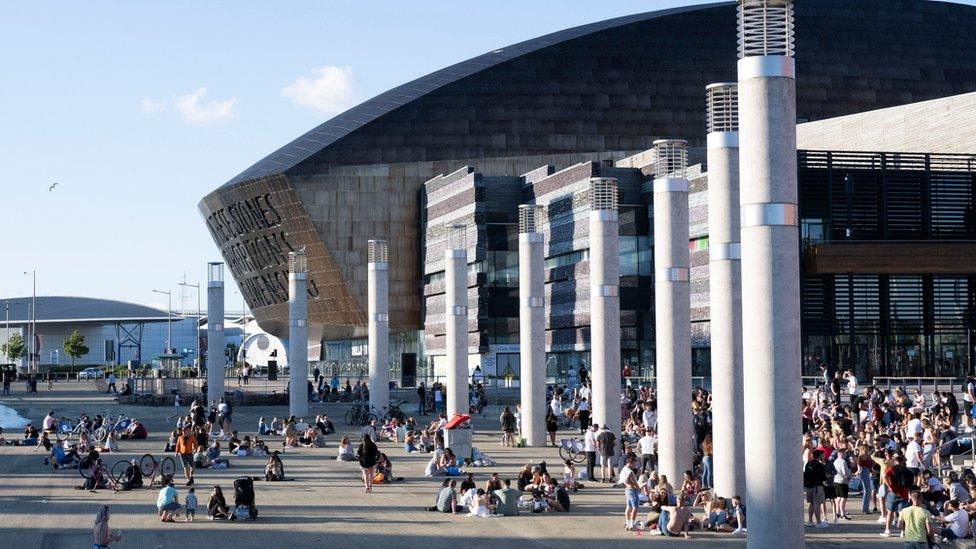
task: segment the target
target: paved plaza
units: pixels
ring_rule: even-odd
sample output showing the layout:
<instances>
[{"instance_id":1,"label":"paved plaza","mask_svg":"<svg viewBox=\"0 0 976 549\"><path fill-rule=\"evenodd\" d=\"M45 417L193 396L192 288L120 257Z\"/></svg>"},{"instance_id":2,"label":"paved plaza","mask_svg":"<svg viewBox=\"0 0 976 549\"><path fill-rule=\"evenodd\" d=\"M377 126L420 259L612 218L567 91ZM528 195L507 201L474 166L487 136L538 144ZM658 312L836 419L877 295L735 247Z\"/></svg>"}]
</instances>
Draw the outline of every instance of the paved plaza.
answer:
<instances>
[{"instance_id":1,"label":"paved plaza","mask_svg":"<svg viewBox=\"0 0 976 549\"><path fill-rule=\"evenodd\" d=\"M123 530L122 548L163 548L184 546L257 547L288 547L312 543L346 548L383 546L455 548L463 544L500 547L633 546L642 543L664 546L709 547L746 546L743 538L694 531L690 540L646 534L639 536L623 529L623 490L591 482L573 496L570 513L524 514L518 517L478 518L426 512L442 480L423 477L428 454L405 454L400 446L381 441L380 448L392 458L395 474L405 480L376 487L372 495L364 495L357 464L335 461L337 443L340 433L355 437L361 428L346 426L342 420L335 422L339 433L329 436L326 449L288 449L282 456L290 482L254 482L260 515L256 522L209 521L203 511L195 524L160 524L155 513L156 489L114 493L109 489L93 493L72 489L83 480L75 469L55 471L43 465L43 453L30 447L0 446L0 540L19 549L90 547L91 527L98 504L110 504L112 511L111 527ZM149 452L160 455L171 426L165 421L172 409L118 405L111 396L97 393L92 382L61 383L50 391L42 387L37 395L24 395L21 385L15 386L15 394L0 401L38 425L49 408L58 414L74 418L81 410L90 414L121 411L145 422L151 432L148 440L121 441L118 455L104 454L107 465ZM512 479L524 463L546 460L556 472L561 470L556 449L503 448L498 445L496 411L490 407L485 416L477 416L475 445L496 460L497 466L473 469L480 487L491 471ZM860 547L900 546L900 539L880 539L874 519L855 515L855 521L822 531L808 531L807 540L810 547L840 547L856 544ZM219 483L232 504L233 481L238 475L262 476L266 457L231 458L232 469L216 471L204 470L197 473L197 494L204 508L211 486ZM239 407L235 409L235 426L242 434L254 434L258 418L285 415L286 407ZM341 419L345 404L313 405L313 411ZM181 502L187 489L178 484ZM272 449L281 439L269 438Z\"/></svg>"}]
</instances>

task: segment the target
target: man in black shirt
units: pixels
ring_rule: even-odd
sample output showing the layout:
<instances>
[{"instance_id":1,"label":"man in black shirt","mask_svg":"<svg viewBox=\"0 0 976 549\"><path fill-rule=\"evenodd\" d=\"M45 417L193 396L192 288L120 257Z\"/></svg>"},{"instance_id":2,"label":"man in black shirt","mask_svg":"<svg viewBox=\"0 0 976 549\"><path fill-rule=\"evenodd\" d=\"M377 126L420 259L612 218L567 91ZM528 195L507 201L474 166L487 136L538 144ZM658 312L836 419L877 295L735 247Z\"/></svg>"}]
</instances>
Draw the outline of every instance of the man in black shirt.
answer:
<instances>
[{"instance_id":1,"label":"man in black shirt","mask_svg":"<svg viewBox=\"0 0 976 549\"><path fill-rule=\"evenodd\" d=\"M818 449L813 452L813 459L806 464L803 474L803 480L807 504L809 504L808 511L809 526L815 526L818 528L826 528L827 524L823 521L821 512L824 501L824 482L826 478L824 463L825 456L823 451ZM815 516L816 522L813 521Z\"/></svg>"},{"instance_id":2,"label":"man in black shirt","mask_svg":"<svg viewBox=\"0 0 976 549\"><path fill-rule=\"evenodd\" d=\"M612 459L615 454L616 436L609 430L608 426L604 425L601 431L597 436L597 441L601 464L602 482L613 482L613 473Z\"/></svg>"}]
</instances>

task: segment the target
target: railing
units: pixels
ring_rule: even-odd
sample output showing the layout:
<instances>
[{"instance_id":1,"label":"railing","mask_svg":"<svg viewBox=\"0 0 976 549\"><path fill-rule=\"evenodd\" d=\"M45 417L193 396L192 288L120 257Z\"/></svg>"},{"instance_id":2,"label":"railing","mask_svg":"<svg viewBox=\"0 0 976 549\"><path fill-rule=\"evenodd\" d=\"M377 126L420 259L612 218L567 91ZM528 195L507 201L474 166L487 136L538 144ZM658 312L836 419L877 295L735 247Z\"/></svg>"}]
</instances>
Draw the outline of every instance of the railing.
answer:
<instances>
[{"instance_id":1,"label":"railing","mask_svg":"<svg viewBox=\"0 0 976 549\"><path fill-rule=\"evenodd\" d=\"M913 386L920 391L923 387L927 388L931 387L935 390L943 390L947 389L954 394L957 387L962 386L961 378L952 377L910 376L876 376L871 381L870 385L878 386L890 391L894 387L908 387ZM822 385L823 376L802 376L804 386L817 386ZM846 392L846 380L841 380L842 392ZM859 387L864 387L864 382L859 381Z\"/></svg>"}]
</instances>

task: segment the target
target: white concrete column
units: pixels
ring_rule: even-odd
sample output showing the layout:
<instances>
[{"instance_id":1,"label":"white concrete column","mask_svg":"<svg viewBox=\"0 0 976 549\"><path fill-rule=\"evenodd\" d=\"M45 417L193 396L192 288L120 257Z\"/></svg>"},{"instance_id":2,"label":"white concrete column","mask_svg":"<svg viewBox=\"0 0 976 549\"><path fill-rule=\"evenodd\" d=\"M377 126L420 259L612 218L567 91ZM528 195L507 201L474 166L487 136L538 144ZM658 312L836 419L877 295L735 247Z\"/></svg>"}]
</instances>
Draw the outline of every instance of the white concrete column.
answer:
<instances>
[{"instance_id":1,"label":"white concrete column","mask_svg":"<svg viewBox=\"0 0 976 549\"><path fill-rule=\"evenodd\" d=\"M468 413L470 408L468 394L468 294L467 271L466 231L465 225L449 225L448 230L448 246L445 253L446 321L447 390L446 403L447 414L449 419L456 413Z\"/></svg>"},{"instance_id":2,"label":"white concrete column","mask_svg":"<svg viewBox=\"0 0 976 549\"><path fill-rule=\"evenodd\" d=\"M619 278L619 229L617 180L610 178L592 178L590 182L589 246L590 258L590 323L591 345L592 419L602 427L606 425L619 439L621 432L621 408L620 403L621 383Z\"/></svg>"},{"instance_id":3,"label":"white concrete column","mask_svg":"<svg viewBox=\"0 0 976 549\"><path fill-rule=\"evenodd\" d=\"M368 370L368 383L370 402L380 413L384 413L389 405L389 281L388 243L384 240L368 240L368 247Z\"/></svg>"},{"instance_id":4,"label":"white concrete column","mask_svg":"<svg viewBox=\"0 0 976 549\"><path fill-rule=\"evenodd\" d=\"M687 165L687 143L682 140L656 140L654 144L655 154L653 194L655 289L655 317L659 471L672 482L679 483L684 471L692 468L694 444L691 405L692 382L691 369L689 257L689 225Z\"/></svg>"},{"instance_id":5,"label":"white concrete column","mask_svg":"<svg viewBox=\"0 0 976 549\"><path fill-rule=\"evenodd\" d=\"M289 253L289 325L288 348L289 382L289 414L300 418L308 415L308 395L307 391L308 373L308 330L307 261L304 249Z\"/></svg>"},{"instance_id":6,"label":"white concrete column","mask_svg":"<svg viewBox=\"0 0 976 549\"><path fill-rule=\"evenodd\" d=\"M468 390L468 349L469 345L468 326L468 290L466 225L448 225L448 245L445 252L446 318L446 352L447 360L446 407L448 420L457 413L468 414L470 410ZM472 429L454 429L445 431L445 442L459 458L467 458L471 457Z\"/></svg>"},{"instance_id":7,"label":"white concrete column","mask_svg":"<svg viewBox=\"0 0 976 549\"><path fill-rule=\"evenodd\" d=\"M751 548L782 547L804 547L803 489L798 441L802 437L797 392L801 384L799 252L797 189L795 69L793 56L793 17L791 0L739 0L739 31L740 57L738 67L740 154L740 199L744 394L745 446L749 453L746 474L749 514L747 545Z\"/></svg>"},{"instance_id":8,"label":"white concrete column","mask_svg":"<svg viewBox=\"0 0 976 549\"><path fill-rule=\"evenodd\" d=\"M225 312L224 299L224 282L223 263L219 262L208 262L207 343L206 365L207 369L208 401L217 401L224 396L225 370L225 355L224 316Z\"/></svg>"},{"instance_id":9,"label":"white concrete column","mask_svg":"<svg viewBox=\"0 0 976 549\"><path fill-rule=\"evenodd\" d=\"M520 390L522 410L522 435L528 446L537 447L544 446L546 441L545 416L546 411L545 350L545 312L544 307L545 275L543 234L540 229L544 207L537 205L520 205L519 210L519 235L520 361Z\"/></svg>"},{"instance_id":10,"label":"white concrete column","mask_svg":"<svg viewBox=\"0 0 976 549\"><path fill-rule=\"evenodd\" d=\"M738 108L737 83L714 83L706 87L707 103L707 123L709 274L711 357L712 399L713 476L716 493L725 497L745 495L745 463L743 399L740 246Z\"/></svg>"}]
</instances>

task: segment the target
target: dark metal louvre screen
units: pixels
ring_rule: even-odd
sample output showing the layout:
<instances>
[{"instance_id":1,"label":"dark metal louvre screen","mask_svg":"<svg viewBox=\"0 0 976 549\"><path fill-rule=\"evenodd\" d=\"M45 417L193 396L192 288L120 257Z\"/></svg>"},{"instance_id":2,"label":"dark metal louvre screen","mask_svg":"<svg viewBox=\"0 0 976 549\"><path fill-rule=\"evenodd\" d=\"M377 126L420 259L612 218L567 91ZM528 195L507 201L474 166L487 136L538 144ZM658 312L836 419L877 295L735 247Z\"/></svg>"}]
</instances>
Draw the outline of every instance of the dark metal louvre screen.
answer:
<instances>
[{"instance_id":1,"label":"dark metal louvre screen","mask_svg":"<svg viewBox=\"0 0 976 549\"><path fill-rule=\"evenodd\" d=\"M834 285L834 312L836 320L836 328L839 333L868 334L877 333L880 327L880 300L879 277L875 275L858 275L841 275L835 276Z\"/></svg>"},{"instance_id":2,"label":"dark metal louvre screen","mask_svg":"<svg viewBox=\"0 0 976 549\"><path fill-rule=\"evenodd\" d=\"M919 275L899 275L889 277L889 303L888 312L891 334L918 334L923 332L924 324L924 292L923 277Z\"/></svg>"},{"instance_id":3,"label":"dark metal louvre screen","mask_svg":"<svg viewBox=\"0 0 976 549\"><path fill-rule=\"evenodd\" d=\"M827 223L827 239L880 240L907 240L924 239L955 240L976 238L976 157L965 155L937 154L811 151L798 151L798 171L800 182L801 214L804 219L821 218Z\"/></svg>"},{"instance_id":4,"label":"dark metal louvre screen","mask_svg":"<svg viewBox=\"0 0 976 549\"><path fill-rule=\"evenodd\" d=\"M972 325L973 319L973 312L970 301L971 294L968 276L934 276L933 281L933 320L935 332L946 333L957 333L964 332L966 327Z\"/></svg>"}]
</instances>

